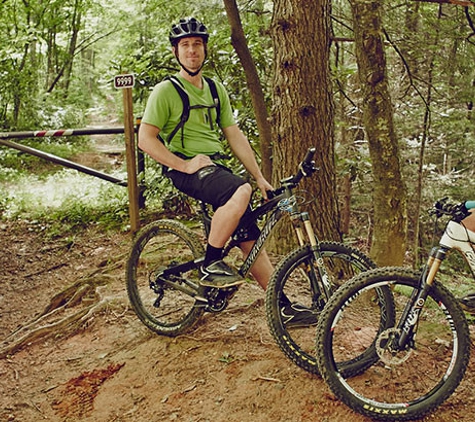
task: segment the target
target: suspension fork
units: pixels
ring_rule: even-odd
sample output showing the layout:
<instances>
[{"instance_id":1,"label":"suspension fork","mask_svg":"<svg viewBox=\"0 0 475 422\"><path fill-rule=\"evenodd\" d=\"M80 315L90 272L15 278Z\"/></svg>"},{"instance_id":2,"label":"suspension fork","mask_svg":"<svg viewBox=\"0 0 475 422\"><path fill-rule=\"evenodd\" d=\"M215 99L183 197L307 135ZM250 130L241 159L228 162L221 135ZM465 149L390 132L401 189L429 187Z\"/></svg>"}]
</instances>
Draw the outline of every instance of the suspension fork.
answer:
<instances>
[{"instance_id":1,"label":"suspension fork","mask_svg":"<svg viewBox=\"0 0 475 422\"><path fill-rule=\"evenodd\" d=\"M308 212L303 212L299 213L293 213L291 216L300 247L307 243L305 237L308 239L309 248L311 249L318 273L318 275L315 274L315 267L307 263L307 274L310 279L312 289L314 293L323 293L327 300L331 294L331 285L329 279L328 273L324 264L318 242L313 229Z\"/></svg>"},{"instance_id":2,"label":"suspension fork","mask_svg":"<svg viewBox=\"0 0 475 422\"><path fill-rule=\"evenodd\" d=\"M414 332L418 323L419 317L429 292L434 282L437 273L443 260L445 259L448 249L444 247L440 246L432 249L426 264L420 278L420 287L412 293L412 296L406 305L398 324L398 328L400 333L397 344L398 350L404 349L407 345L414 337Z\"/></svg>"}]
</instances>

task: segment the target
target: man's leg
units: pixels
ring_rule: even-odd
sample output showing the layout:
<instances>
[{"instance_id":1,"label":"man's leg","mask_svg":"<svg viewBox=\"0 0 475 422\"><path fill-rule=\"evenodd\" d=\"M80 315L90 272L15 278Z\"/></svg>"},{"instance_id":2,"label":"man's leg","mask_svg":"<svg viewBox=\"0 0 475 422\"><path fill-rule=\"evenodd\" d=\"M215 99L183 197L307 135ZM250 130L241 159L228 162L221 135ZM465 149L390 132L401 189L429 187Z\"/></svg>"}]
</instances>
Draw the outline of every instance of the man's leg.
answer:
<instances>
[{"instance_id":1,"label":"man's leg","mask_svg":"<svg viewBox=\"0 0 475 422\"><path fill-rule=\"evenodd\" d=\"M252 193L252 189L250 185L246 184L239 186L229 200L223 205L216 209L211 222L211 226L205 258L201 268L201 284L205 286L221 288L243 283L243 278L241 277L226 264L222 260L222 252L224 246L237 227L242 216L245 212L248 206Z\"/></svg>"},{"instance_id":2,"label":"man's leg","mask_svg":"<svg viewBox=\"0 0 475 422\"><path fill-rule=\"evenodd\" d=\"M475 314L475 291L474 293L470 293L458 300L464 310L472 314ZM461 223L469 230L475 233L475 212L471 212L471 214L464 219Z\"/></svg>"},{"instance_id":3,"label":"man's leg","mask_svg":"<svg viewBox=\"0 0 475 422\"><path fill-rule=\"evenodd\" d=\"M238 188L230 199L222 206L217 209L212 217L210 233L208 239L208 243L215 248L222 248L236 229L242 216L245 212L249 204L252 192L252 189L250 185L246 183Z\"/></svg>"},{"instance_id":4,"label":"man's leg","mask_svg":"<svg viewBox=\"0 0 475 422\"><path fill-rule=\"evenodd\" d=\"M278 304L282 320L287 327L303 327L315 325L318 320L317 314L309 308L297 303L292 303L288 297L283 293L279 306ZM251 273L264 290L266 290L269 280L274 270L267 253L264 249L259 255L251 269ZM244 255L244 259L249 254L255 241L248 241L242 243L239 245Z\"/></svg>"},{"instance_id":5,"label":"man's leg","mask_svg":"<svg viewBox=\"0 0 475 422\"><path fill-rule=\"evenodd\" d=\"M260 253L255 262L251 268L251 273L261 287L266 290L269 280L274 270L274 268L265 249L260 252ZM244 259L248 256L255 242L254 240L244 242L239 245L243 253Z\"/></svg>"},{"instance_id":6,"label":"man's leg","mask_svg":"<svg viewBox=\"0 0 475 422\"><path fill-rule=\"evenodd\" d=\"M463 220L462 221L463 225L469 230L475 232L475 212L471 212L471 214Z\"/></svg>"}]
</instances>

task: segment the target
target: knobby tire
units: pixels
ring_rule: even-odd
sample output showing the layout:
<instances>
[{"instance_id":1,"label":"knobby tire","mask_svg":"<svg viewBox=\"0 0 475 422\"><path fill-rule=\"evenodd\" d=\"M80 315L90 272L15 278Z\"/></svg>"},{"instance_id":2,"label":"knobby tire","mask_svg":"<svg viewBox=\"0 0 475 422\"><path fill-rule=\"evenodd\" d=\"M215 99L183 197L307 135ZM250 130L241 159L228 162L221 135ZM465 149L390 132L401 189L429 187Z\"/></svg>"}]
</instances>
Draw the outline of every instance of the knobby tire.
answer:
<instances>
[{"instance_id":1,"label":"knobby tire","mask_svg":"<svg viewBox=\"0 0 475 422\"><path fill-rule=\"evenodd\" d=\"M420 284L420 273L409 269L396 267L378 268L359 275L347 283L331 297L319 319L316 342L319 370L333 393L353 410L377 420L398 421L419 419L436 408L450 396L461 382L468 365L470 353L470 339L467 321L457 301L447 288L436 281L430 290L419 317L416 335L412 344L405 350L395 351L390 340L399 333L396 328L405 304ZM394 300L395 324L382 332L378 331L377 324L383 314L389 311L370 300L376 288L380 289L385 286L390 287ZM344 373L340 364L368 348L373 348L377 357L363 373L353 377Z\"/></svg>"},{"instance_id":2,"label":"knobby tire","mask_svg":"<svg viewBox=\"0 0 475 422\"><path fill-rule=\"evenodd\" d=\"M316 267L314 256L309 246L303 246L291 252L279 262L269 282L266 292L266 312L267 320L270 331L278 346L288 358L301 368L313 374L318 374L317 359L315 355L315 325L303 328L287 328L280 313L280 302L284 292L291 301L310 307L316 308L320 312L327 300L321 295L317 305L306 274L309 266ZM372 260L356 248L336 242L321 242L320 246L323 262L328 271L335 288L349 279L354 275L372 268L376 266Z\"/></svg>"},{"instance_id":3,"label":"knobby tire","mask_svg":"<svg viewBox=\"0 0 475 422\"><path fill-rule=\"evenodd\" d=\"M196 259L204 256L204 250L198 236L180 222L172 220L160 220L151 223L141 229L134 240L126 266L126 285L131 307L145 326L157 334L169 336L176 336L189 330L197 321L204 312L203 306L191 296L157 280L156 274L165 268ZM186 273L180 274L178 278L186 278L192 280L198 280L198 273L196 267ZM157 296L164 294L161 300L157 302Z\"/></svg>"}]
</instances>

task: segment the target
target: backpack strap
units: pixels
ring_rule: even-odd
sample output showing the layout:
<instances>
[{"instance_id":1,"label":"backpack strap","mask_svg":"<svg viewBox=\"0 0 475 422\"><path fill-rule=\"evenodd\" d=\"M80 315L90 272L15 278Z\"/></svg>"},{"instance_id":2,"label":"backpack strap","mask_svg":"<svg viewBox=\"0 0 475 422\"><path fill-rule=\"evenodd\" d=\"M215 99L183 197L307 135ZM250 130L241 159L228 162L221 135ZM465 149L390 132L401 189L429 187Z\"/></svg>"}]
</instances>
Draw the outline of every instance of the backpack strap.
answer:
<instances>
[{"instance_id":1,"label":"backpack strap","mask_svg":"<svg viewBox=\"0 0 475 422\"><path fill-rule=\"evenodd\" d=\"M189 117L190 110L190 106L189 97L184 88L180 80L173 76L169 76L164 79L169 80L173 85L179 94L181 98L183 105L183 109L180 121L167 138L167 143L169 144L178 131L182 128L182 144L183 142L183 128L185 124Z\"/></svg>"},{"instance_id":2,"label":"backpack strap","mask_svg":"<svg viewBox=\"0 0 475 422\"><path fill-rule=\"evenodd\" d=\"M206 76L204 77L208 84L213 98L214 103L216 106L216 111L217 115L216 122L219 127L220 125L220 112L221 110L220 105L220 101L219 96L217 90L216 84L214 80Z\"/></svg>"}]
</instances>

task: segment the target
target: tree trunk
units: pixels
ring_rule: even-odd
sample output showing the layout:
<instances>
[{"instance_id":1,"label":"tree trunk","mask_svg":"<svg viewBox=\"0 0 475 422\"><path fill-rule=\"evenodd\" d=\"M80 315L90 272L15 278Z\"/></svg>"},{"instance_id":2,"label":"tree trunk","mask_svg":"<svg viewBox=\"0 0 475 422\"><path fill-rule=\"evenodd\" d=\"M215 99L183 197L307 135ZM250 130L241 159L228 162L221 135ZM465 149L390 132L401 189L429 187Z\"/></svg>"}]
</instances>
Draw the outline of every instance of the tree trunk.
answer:
<instances>
[{"instance_id":1,"label":"tree trunk","mask_svg":"<svg viewBox=\"0 0 475 422\"><path fill-rule=\"evenodd\" d=\"M370 254L378 265L399 265L403 263L406 249L407 216L406 205L406 194L400 169L399 154L399 149L394 128L392 103L389 92L381 24L381 5L379 1L373 0L352 0L351 4L353 16L356 54L362 91L363 119L368 139L370 156L372 163L374 190L373 196L374 210L374 229L372 245Z\"/></svg>"},{"instance_id":2,"label":"tree trunk","mask_svg":"<svg viewBox=\"0 0 475 422\"><path fill-rule=\"evenodd\" d=\"M329 65L330 41L330 0L275 0L272 21L272 34L274 49L273 105L271 124L274 132L273 183L294 173L309 147L315 146L317 150L315 161L319 170L313 177L302 182L301 188L307 190L303 194L307 200L315 199L308 207L318 236L323 239L340 239L334 156L334 130L333 126L334 112ZM291 228L284 224L279 231L279 247L288 248L292 242Z\"/></svg>"},{"instance_id":3,"label":"tree trunk","mask_svg":"<svg viewBox=\"0 0 475 422\"><path fill-rule=\"evenodd\" d=\"M231 42L243 66L253 106L260 138L261 169L265 178L271 181L272 173L271 161L272 151L272 133L270 124L268 118L268 114L264 97L264 93L262 89L255 64L248 47L242 26L238 8L235 0L224 0L226 12L231 29Z\"/></svg>"},{"instance_id":4,"label":"tree trunk","mask_svg":"<svg viewBox=\"0 0 475 422\"><path fill-rule=\"evenodd\" d=\"M73 66L74 62L74 58L77 52L77 45L79 33L81 29L82 15L84 6L82 0L75 0L73 11L70 23L70 36L67 49L64 60L55 77L48 89L47 92L52 92L61 79L63 79L63 88L64 92L62 96L67 97L71 79Z\"/></svg>"}]
</instances>

